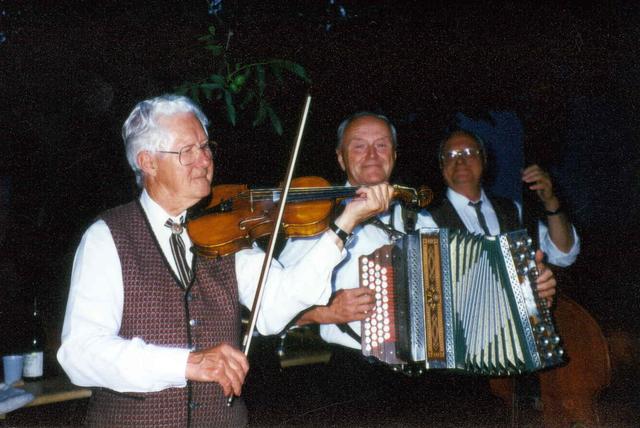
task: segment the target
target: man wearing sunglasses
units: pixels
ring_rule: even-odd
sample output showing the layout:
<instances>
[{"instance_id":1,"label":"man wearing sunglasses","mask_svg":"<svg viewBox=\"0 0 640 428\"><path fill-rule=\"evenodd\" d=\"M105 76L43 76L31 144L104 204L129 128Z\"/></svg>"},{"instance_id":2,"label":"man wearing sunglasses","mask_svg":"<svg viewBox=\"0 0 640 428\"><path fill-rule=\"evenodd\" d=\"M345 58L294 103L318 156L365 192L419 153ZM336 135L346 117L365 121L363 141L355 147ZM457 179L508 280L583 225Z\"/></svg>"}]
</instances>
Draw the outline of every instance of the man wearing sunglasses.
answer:
<instances>
[{"instance_id":1,"label":"man wearing sunglasses","mask_svg":"<svg viewBox=\"0 0 640 428\"><path fill-rule=\"evenodd\" d=\"M439 157L442 174L447 185L446 196L442 201L429 209L435 221L439 226L457 228L480 234L493 235L521 228L522 220L521 206L508 199L489 196L482 187L482 180L486 165L486 154L481 139L472 133L459 129L451 132L440 144ZM538 227L539 247L546 254L548 263L562 267L570 266L575 260L580 250L580 242L576 232L562 208L559 200L553 190L553 184L548 174L537 165L531 165L523 170L522 179L531 191L535 191L544 207L545 221L540 221Z\"/></svg>"}]
</instances>

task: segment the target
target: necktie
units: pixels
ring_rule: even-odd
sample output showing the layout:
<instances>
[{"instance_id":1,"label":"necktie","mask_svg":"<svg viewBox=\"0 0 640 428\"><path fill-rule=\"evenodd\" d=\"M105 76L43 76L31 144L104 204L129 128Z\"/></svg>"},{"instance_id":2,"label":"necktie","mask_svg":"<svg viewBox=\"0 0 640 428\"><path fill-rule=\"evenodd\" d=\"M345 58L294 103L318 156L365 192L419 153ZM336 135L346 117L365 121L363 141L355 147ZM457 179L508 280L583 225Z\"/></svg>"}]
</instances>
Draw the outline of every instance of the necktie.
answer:
<instances>
[{"instance_id":1,"label":"necktie","mask_svg":"<svg viewBox=\"0 0 640 428\"><path fill-rule=\"evenodd\" d=\"M482 201L478 201L477 203L469 202L469 206L471 206L475 209L478 219L479 223L483 230L485 235L491 235L488 228L485 217L484 216L481 210Z\"/></svg>"},{"instance_id":2,"label":"necktie","mask_svg":"<svg viewBox=\"0 0 640 428\"><path fill-rule=\"evenodd\" d=\"M174 222L171 218L165 222L165 226L171 229L172 233L170 239L170 245L181 282L184 288L188 287L192 278L192 273L187 261L186 256L185 244L181 236L183 229L182 224Z\"/></svg>"}]
</instances>

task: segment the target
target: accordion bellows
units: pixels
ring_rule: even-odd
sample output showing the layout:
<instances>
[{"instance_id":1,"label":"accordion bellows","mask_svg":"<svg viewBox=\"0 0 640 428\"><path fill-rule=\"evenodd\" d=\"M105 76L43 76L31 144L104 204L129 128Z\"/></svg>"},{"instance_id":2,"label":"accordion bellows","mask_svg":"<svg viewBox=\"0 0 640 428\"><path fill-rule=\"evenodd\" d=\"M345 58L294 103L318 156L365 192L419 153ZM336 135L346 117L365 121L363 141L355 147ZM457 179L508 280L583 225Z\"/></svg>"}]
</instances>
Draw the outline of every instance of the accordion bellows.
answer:
<instances>
[{"instance_id":1,"label":"accordion bellows","mask_svg":"<svg viewBox=\"0 0 640 428\"><path fill-rule=\"evenodd\" d=\"M442 229L421 229L377 250L370 255L361 256L359 261L360 285L376 291L376 307L371 316L362 322L362 353L393 365L418 365L427 369L455 369L483 375L506 375L534 371L563 363L564 353L544 299L539 299L535 290L537 271L530 239L523 230L495 236L480 236L460 230Z\"/></svg>"}]
</instances>

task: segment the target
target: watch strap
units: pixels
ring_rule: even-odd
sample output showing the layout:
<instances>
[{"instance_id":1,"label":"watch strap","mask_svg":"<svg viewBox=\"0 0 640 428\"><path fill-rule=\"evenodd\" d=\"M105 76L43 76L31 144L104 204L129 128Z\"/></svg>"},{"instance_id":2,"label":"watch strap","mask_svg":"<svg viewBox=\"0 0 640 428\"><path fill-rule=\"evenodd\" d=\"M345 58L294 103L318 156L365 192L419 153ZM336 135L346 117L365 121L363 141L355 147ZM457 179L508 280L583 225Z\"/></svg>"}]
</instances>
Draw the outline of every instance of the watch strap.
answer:
<instances>
[{"instance_id":1,"label":"watch strap","mask_svg":"<svg viewBox=\"0 0 640 428\"><path fill-rule=\"evenodd\" d=\"M329 223L329 228L340 238L345 246L349 241L352 236L352 233L349 233L343 230L333 221L331 221L330 225Z\"/></svg>"}]
</instances>

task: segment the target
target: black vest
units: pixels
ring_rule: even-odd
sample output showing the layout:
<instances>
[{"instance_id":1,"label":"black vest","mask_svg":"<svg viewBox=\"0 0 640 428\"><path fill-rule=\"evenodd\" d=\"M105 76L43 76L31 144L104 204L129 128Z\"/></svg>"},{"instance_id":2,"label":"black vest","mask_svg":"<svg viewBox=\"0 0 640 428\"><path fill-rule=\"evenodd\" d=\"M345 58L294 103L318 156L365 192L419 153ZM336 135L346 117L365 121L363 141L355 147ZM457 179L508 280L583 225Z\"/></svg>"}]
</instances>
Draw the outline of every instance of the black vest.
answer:
<instances>
[{"instance_id":1,"label":"black vest","mask_svg":"<svg viewBox=\"0 0 640 428\"><path fill-rule=\"evenodd\" d=\"M512 200L506 198L490 196L489 199L495 210L498 220L500 229L500 233L516 230L522 227L519 217L517 208L515 204ZM466 227L448 198L446 196L434 205L428 208L428 209L438 227L443 227L464 230L466 230Z\"/></svg>"}]
</instances>

